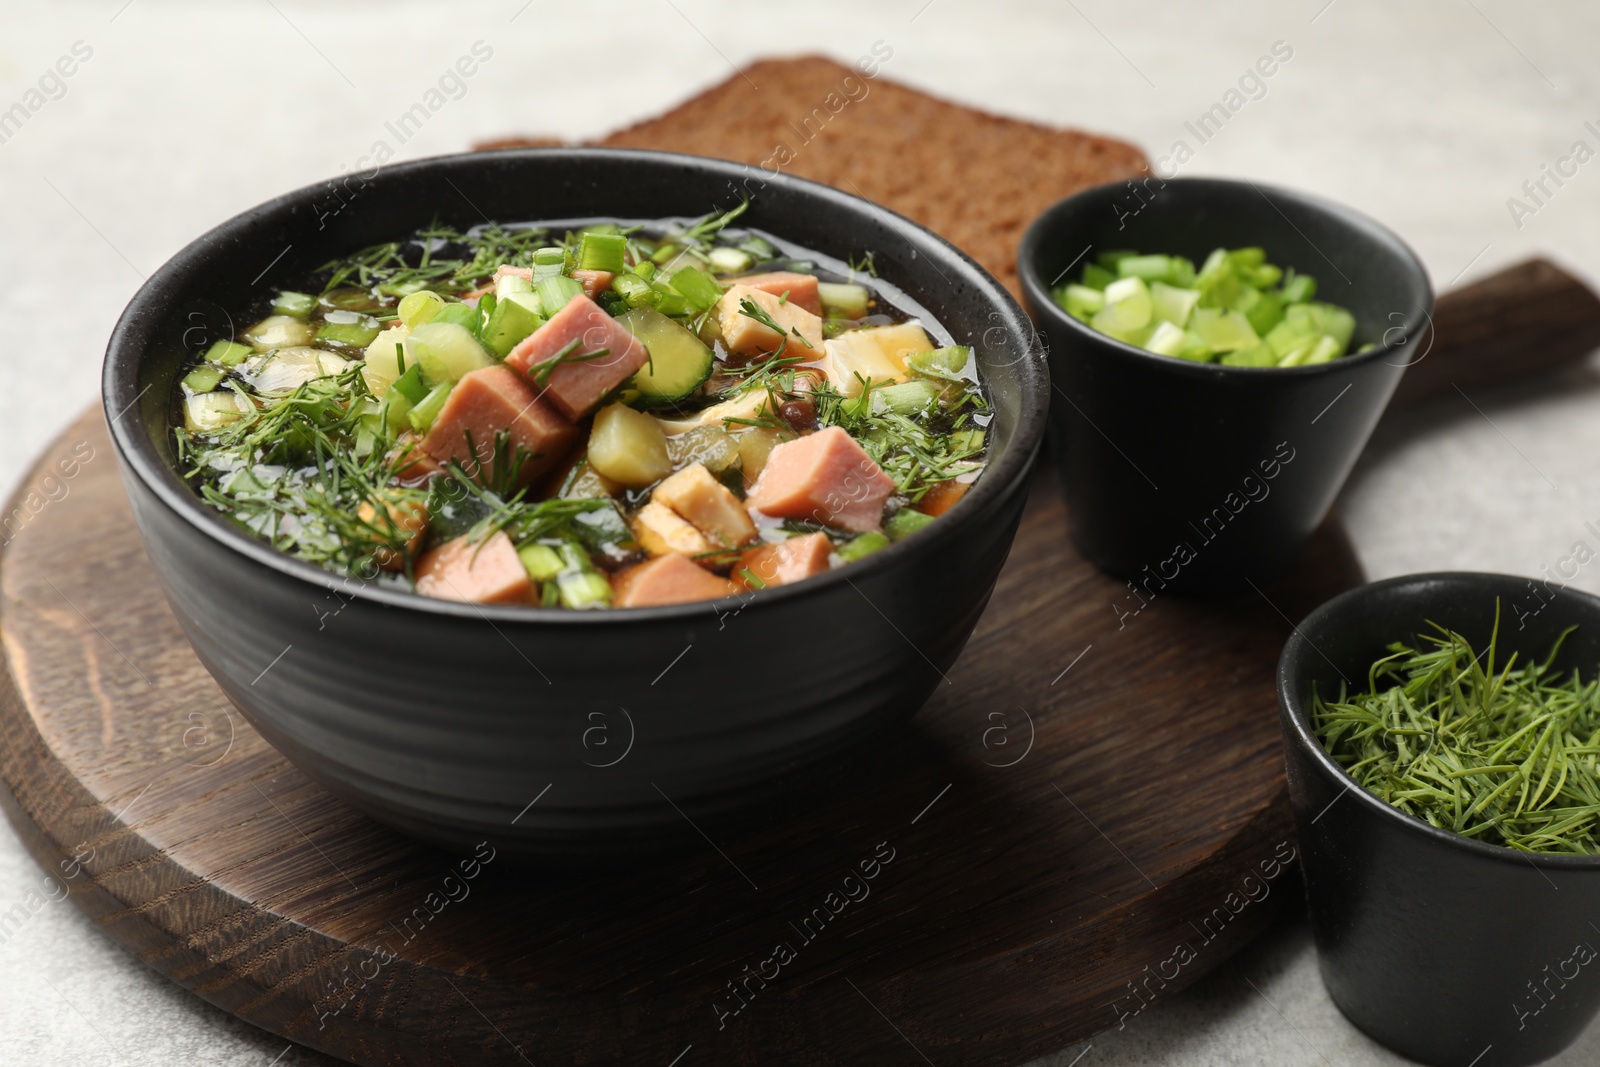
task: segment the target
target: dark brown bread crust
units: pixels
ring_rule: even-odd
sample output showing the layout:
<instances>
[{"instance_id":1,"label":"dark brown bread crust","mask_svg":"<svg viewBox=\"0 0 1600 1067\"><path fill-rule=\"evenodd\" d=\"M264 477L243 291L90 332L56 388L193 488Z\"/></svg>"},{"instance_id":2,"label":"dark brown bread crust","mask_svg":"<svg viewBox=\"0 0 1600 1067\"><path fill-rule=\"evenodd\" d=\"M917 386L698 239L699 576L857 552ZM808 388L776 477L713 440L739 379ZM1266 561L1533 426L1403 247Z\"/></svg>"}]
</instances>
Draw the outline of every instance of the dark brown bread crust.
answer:
<instances>
[{"instance_id":1,"label":"dark brown bread crust","mask_svg":"<svg viewBox=\"0 0 1600 1067\"><path fill-rule=\"evenodd\" d=\"M1049 204L1081 188L1140 174L1148 164L1141 150L1125 142L993 115L937 98L821 57L760 61L665 114L614 133L597 144L687 152L751 164L751 188L758 190L763 171L790 173L821 181L880 203L930 227L968 252L1016 293L1015 251L1025 226ZM478 145L482 149L552 143L548 140L509 139Z\"/></svg>"}]
</instances>

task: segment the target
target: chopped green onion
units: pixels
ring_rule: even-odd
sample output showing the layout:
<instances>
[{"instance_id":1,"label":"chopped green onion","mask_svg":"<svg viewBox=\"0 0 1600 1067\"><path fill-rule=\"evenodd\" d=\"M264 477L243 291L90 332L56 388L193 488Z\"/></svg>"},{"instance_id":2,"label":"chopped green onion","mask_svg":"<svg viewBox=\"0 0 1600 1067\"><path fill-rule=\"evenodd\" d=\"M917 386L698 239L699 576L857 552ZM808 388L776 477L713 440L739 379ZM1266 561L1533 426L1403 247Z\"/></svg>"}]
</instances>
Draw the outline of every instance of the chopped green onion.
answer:
<instances>
[{"instance_id":1,"label":"chopped green onion","mask_svg":"<svg viewBox=\"0 0 1600 1067\"><path fill-rule=\"evenodd\" d=\"M545 314L552 317L572 300L583 292L581 284L574 279L558 274L537 278L534 288Z\"/></svg>"},{"instance_id":2,"label":"chopped green onion","mask_svg":"<svg viewBox=\"0 0 1600 1067\"><path fill-rule=\"evenodd\" d=\"M218 340L204 354L205 361L230 367L239 365L255 354L255 350L250 346L227 340Z\"/></svg>"},{"instance_id":3,"label":"chopped green onion","mask_svg":"<svg viewBox=\"0 0 1600 1067\"><path fill-rule=\"evenodd\" d=\"M435 387L406 414L413 429L420 433L425 433L432 427L433 423L444 406L454 386L454 382L445 382Z\"/></svg>"},{"instance_id":4,"label":"chopped green onion","mask_svg":"<svg viewBox=\"0 0 1600 1067\"><path fill-rule=\"evenodd\" d=\"M719 246L710 250L707 257L713 269L721 274L736 274L748 271L754 264L754 257L740 249L723 246Z\"/></svg>"},{"instance_id":5,"label":"chopped green onion","mask_svg":"<svg viewBox=\"0 0 1600 1067\"><path fill-rule=\"evenodd\" d=\"M613 291L623 298L628 307L655 307L660 303L661 295L644 279L634 274L620 273L614 277L612 284Z\"/></svg>"},{"instance_id":6,"label":"chopped green onion","mask_svg":"<svg viewBox=\"0 0 1600 1067\"><path fill-rule=\"evenodd\" d=\"M577 264L579 269L617 273L625 270L625 255L627 238L617 233L597 233L590 231L584 233L581 239L577 256Z\"/></svg>"},{"instance_id":7,"label":"chopped green onion","mask_svg":"<svg viewBox=\"0 0 1600 1067\"><path fill-rule=\"evenodd\" d=\"M829 314L853 319L865 316L870 308L871 293L865 286L853 283L841 283L819 282L817 287L819 299L823 307Z\"/></svg>"},{"instance_id":8,"label":"chopped green onion","mask_svg":"<svg viewBox=\"0 0 1600 1067\"><path fill-rule=\"evenodd\" d=\"M453 302L445 305L430 321L434 323L450 323L464 327L476 336L481 332L481 316L478 309L459 302Z\"/></svg>"},{"instance_id":9,"label":"chopped green onion","mask_svg":"<svg viewBox=\"0 0 1600 1067\"><path fill-rule=\"evenodd\" d=\"M409 329L435 319L445 306L445 300L432 290L419 290L402 298L396 310L399 318Z\"/></svg>"},{"instance_id":10,"label":"chopped green onion","mask_svg":"<svg viewBox=\"0 0 1600 1067\"><path fill-rule=\"evenodd\" d=\"M203 363L192 370L183 378L182 385L193 394L204 394L214 390L226 374L222 367L212 363Z\"/></svg>"},{"instance_id":11,"label":"chopped green onion","mask_svg":"<svg viewBox=\"0 0 1600 1067\"><path fill-rule=\"evenodd\" d=\"M547 246L536 250L533 255L532 277L535 283L543 278L561 275L565 272L567 265L567 252L559 246Z\"/></svg>"},{"instance_id":12,"label":"chopped green onion","mask_svg":"<svg viewBox=\"0 0 1600 1067\"><path fill-rule=\"evenodd\" d=\"M275 297L272 307L273 314L290 316L304 321L308 319L317 306L317 298L305 293L289 291L282 291Z\"/></svg>"},{"instance_id":13,"label":"chopped green onion","mask_svg":"<svg viewBox=\"0 0 1600 1067\"><path fill-rule=\"evenodd\" d=\"M972 350L967 346L949 346L936 349L908 354L904 361L907 368L917 374L949 381L963 381L962 373L970 360Z\"/></svg>"},{"instance_id":14,"label":"chopped green onion","mask_svg":"<svg viewBox=\"0 0 1600 1067\"><path fill-rule=\"evenodd\" d=\"M327 313L316 335L316 341L320 343L342 345L354 348L365 348L373 342L381 331L381 324L373 317L358 312L334 310Z\"/></svg>"},{"instance_id":15,"label":"chopped green onion","mask_svg":"<svg viewBox=\"0 0 1600 1067\"><path fill-rule=\"evenodd\" d=\"M534 541L521 546L518 550L519 557L531 579L540 582L547 582L555 579L566 566L556 550L546 545Z\"/></svg>"},{"instance_id":16,"label":"chopped green onion","mask_svg":"<svg viewBox=\"0 0 1600 1067\"><path fill-rule=\"evenodd\" d=\"M671 287L684 297L695 312L708 310L719 302L723 294L723 287L709 275L695 267L683 267L672 274L670 281Z\"/></svg>"},{"instance_id":17,"label":"chopped green onion","mask_svg":"<svg viewBox=\"0 0 1600 1067\"><path fill-rule=\"evenodd\" d=\"M902 508L889 519L885 526L885 531L890 541L899 541L936 521L935 517L910 508Z\"/></svg>"},{"instance_id":18,"label":"chopped green onion","mask_svg":"<svg viewBox=\"0 0 1600 1067\"><path fill-rule=\"evenodd\" d=\"M854 562L888 546L890 542L889 538L882 533L875 531L863 533L836 547L835 552L844 562Z\"/></svg>"},{"instance_id":19,"label":"chopped green onion","mask_svg":"<svg viewBox=\"0 0 1600 1067\"><path fill-rule=\"evenodd\" d=\"M420 363L413 363L392 383L391 389L401 395L412 405L418 404L425 398L429 391L424 382Z\"/></svg>"}]
</instances>

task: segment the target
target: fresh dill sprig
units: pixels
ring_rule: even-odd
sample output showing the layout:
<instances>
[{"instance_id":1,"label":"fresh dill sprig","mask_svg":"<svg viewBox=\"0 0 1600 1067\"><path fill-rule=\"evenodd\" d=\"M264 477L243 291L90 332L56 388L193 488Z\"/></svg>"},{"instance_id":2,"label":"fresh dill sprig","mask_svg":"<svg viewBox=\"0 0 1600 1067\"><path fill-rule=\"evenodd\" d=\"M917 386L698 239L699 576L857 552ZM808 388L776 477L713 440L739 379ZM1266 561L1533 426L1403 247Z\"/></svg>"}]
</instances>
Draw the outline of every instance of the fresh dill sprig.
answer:
<instances>
[{"instance_id":1,"label":"fresh dill sprig","mask_svg":"<svg viewBox=\"0 0 1600 1067\"><path fill-rule=\"evenodd\" d=\"M1544 662L1517 666L1515 653L1496 671L1500 607L1497 599L1495 625L1487 648L1480 654L1463 635L1430 622L1434 632L1388 646L1390 654L1371 665L1366 692L1329 701L1313 691L1310 710L1318 738L1335 760L1367 791L1428 824L1468 837L1526 852L1600 855L1600 681L1583 682L1578 672L1558 678L1551 667L1570 629L1560 636Z\"/></svg>"}]
</instances>

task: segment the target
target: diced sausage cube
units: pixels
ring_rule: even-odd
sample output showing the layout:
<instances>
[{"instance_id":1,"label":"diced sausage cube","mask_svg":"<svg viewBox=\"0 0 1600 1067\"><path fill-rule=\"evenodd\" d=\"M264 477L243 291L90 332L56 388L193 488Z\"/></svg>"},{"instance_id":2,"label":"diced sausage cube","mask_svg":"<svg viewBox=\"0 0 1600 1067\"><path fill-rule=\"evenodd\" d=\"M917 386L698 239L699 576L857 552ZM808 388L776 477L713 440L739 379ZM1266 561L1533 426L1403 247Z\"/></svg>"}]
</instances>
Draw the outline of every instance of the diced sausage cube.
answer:
<instances>
[{"instance_id":1,"label":"diced sausage cube","mask_svg":"<svg viewBox=\"0 0 1600 1067\"><path fill-rule=\"evenodd\" d=\"M818 532L789 538L781 542L760 546L745 553L734 567L731 576L735 583L744 588L761 588L792 583L829 570L833 543L825 533Z\"/></svg>"},{"instance_id":2,"label":"diced sausage cube","mask_svg":"<svg viewBox=\"0 0 1600 1067\"><path fill-rule=\"evenodd\" d=\"M781 298L787 293L787 302L818 316L822 315L817 276L793 272L769 272L734 279L732 283L746 285Z\"/></svg>"},{"instance_id":3,"label":"diced sausage cube","mask_svg":"<svg viewBox=\"0 0 1600 1067\"><path fill-rule=\"evenodd\" d=\"M614 605L618 607L638 607L666 605L714 599L731 595L737 590L733 583L709 572L680 555L670 554L656 558L623 571L616 577Z\"/></svg>"},{"instance_id":4,"label":"diced sausage cube","mask_svg":"<svg viewBox=\"0 0 1600 1067\"><path fill-rule=\"evenodd\" d=\"M576 421L596 407L603 398L625 382L648 361L646 346L589 298L580 294L509 352L504 363L534 381L540 395L568 418ZM544 373L540 367L559 358L561 362ZM588 358L584 355L604 350L604 355Z\"/></svg>"},{"instance_id":5,"label":"diced sausage cube","mask_svg":"<svg viewBox=\"0 0 1600 1067\"><path fill-rule=\"evenodd\" d=\"M736 547L756 538L756 529L743 505L727 487L714 478L702 463L694 463L663 480L652 493L652 501L661 503L692 524L700 533L723 547Z\"/></svg>"},{"instance_id":6,"label":"diced sausage cube","mask_svg":"<svg viewBox=\"0 0 1600 1067\"><path fill-rule=\"evenodd\" d=\"M895 484L852 437L837 425L774 447L747 499L748 506L772 517L811 520L843 530L863 532L880 528L885 501L894 492Z\"/></svg>"},{"instance_id":7,"label":"diced sausage cube","mask_svg":"<svg viewBox=\"0 0 1600 1067\"><path fill-rule=\"evenodd\" d=\"M822 321L817 315L792 303L782 302L779 297L746 284L735 283L726 291L717 306L716 314L725 345L730 352L745 354L775 351L786 337L785 354L814 360L822 355ZM782 329L782 335L744 312L741 306L747 301L756 306Z\"/></svg>"},{"instance_id":8,"label":"diced sausage cube","mask_svg":"<svg viewBox=\"0 0 1600 1067\"><path fill-rule=\"evenodd\" d=\"M540 399L531 385L513 370L498 365L469 372L456 384L427 435L422 440L421 449L440 463L455 459L470 476L486 476L493 471L497 434L507 430L510 449L523 449L523 464L517 475L517 483L522 486L560 462L577 437L575 427Z\"/></svg>"},{"instance_id":9,"label":"diced sausage cube","mask_svg":"<svg viewBox=\"0 0 1600 1067\"><path fill-rule=\"evenodd\" d=\"M497 532L485 541L475 542L465 537L457 538L426 552L417 563L415 571L417 592L431 597L465 602L502 604L531 602L536 590L510 538L503 532Z\"/></svg>"},{"instance_id":10,"label":"diced sausage cube","mask_svg":"<svg viewBox=\"0 0 1600 1067\"><path fill-rule=\"evenodd\" d=\"M610 289L615 276L613 272L600 270L576 269L572 271L572 278L578 281L582 287L585 295L591 299L595 299L602 293Z\"/></svg>"}]
</instances>

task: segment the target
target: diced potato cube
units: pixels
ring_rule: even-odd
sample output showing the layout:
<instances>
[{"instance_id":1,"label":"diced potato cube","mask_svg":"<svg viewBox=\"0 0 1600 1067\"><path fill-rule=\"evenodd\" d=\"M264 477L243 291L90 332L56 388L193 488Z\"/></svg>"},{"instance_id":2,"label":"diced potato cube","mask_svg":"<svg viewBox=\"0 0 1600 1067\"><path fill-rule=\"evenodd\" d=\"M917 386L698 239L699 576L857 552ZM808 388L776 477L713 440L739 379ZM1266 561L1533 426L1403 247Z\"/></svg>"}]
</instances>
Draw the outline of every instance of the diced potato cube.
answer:
<instances>
[{"instance_id":1,"label":"diced potato cube","mask_svg":"<svg viewBox=\"0 0 1600 1067\"><path fill-rule=\"evenodd\" d=\"M403 345L411 330L403 324L397 324L383 331L366 349L362 373L373 395L382 398L393 382L400 377L398 345Z\"/></svg>"},{"instance_id":2,"label":"diced potato cube","mask_svg":"<svg viewBox=\"0 0 1600 1067\"><path fill-rule=\"evenodd\" d=\"M652 501L661 503L689 522L709 539L724 547L736 547L755 539L756 529L741 501L711 474L703 464L696 463L673 474L658 485L652 494Z\"/></svg>"},{"instance_id":3,"label":"diced potato cube","mask_svg":"<svg viewBox=\"0 0 1600 1067\"><path fill-rule=\"evenodd\" d=\"M314 340L316 329L308 323L286 315L273 315L255 324L243 335L242 339L260 351L293 346L309 345Z\"/></svg>"},{"instance_id":4,"label":"diced potato cube","mask_svg":"<svg viewBox=\"0 0 1600 1067\"><path fill-rule=\"evenodd\" d=\"M670 473L672 466L663 429L654 418L620 403L614 403L600 410L595 417L587 448L588 463L596 472L625 486L640 488L647 486Z\"/></svg>"},{"instance_id":5,"label":"diced potato cube","mask_svg":"<svg viewBox=\"0 0 1600 1067\"><path fill-rule=\"evenodd\" d=\"M833 388L843 396L858 397L864 388L863 381L890 384L908 380L905 359L911 353L927 351L934 347L925 330L916 321L897 325L853 330L825 343L826 357L823 365Z\"/></svg>"},{"instance_id":6,"label":"diced potato cube","mask_svg":"<svg viewBox=\"0 0 1600 1067\"><path fill-rule=\"evenodd\" d=\"M776 295L742 284L735 284L726 291L718 305L716 313L724 343L729 351L743 354L776 350L784 336L789 342L784 354L814 357L822 351L822 323L820 317ZM740 308L747 300L766 313L783 331L782 335L743 312Z\"/></svg>"},{"instance_id":7,"label":"diced potato cube","mask_svg":"<svg viewBox=\"0 0 1600 1067\"><path fill-rule=\"evenodd\" d=\"M652 500L638 511L633 522L635 536L642 548L653 557L673 553L692 557L697 557L715 551L715 547L696 528L665 505Z\"/></svg>"},{"instance_id":8,"label":"diced potato cube","mask_svg":"<svg viewBox=\"0 0 1600 1067\"><path fill-rule=\"evenodd\" d=\"M207 393L189 396L184 401L185 426L190 432L205 433L214 432L236 421L250 410L250 403L229 388Z\"/></svg>"},{"instance_id":9,"label":"diced potato cube","mask_svg":"<svg viewBox=\"0 0 1600 1067\"><path fill-rule=\"evenodd\" d=\"M336 375L347 369L351 361L328 351L308 346L294 346L275 350L266 356L256 356L241 367L258 390L265 393L289 393L306 382L321 377Z\"/></svg>"},{"instance_id":10,"label":"diced potato cube","mask_svg":"<svg viewBox=\"0 0 1600 1067\"><path fill-rule=\"evenodd\" d=\"M752 389L735 397L681 418L655 420L666 434L675 436L700 426L713 426L723 428L730 434L739 435L754 428L746 422L727 422L728 418L757 421L776 417L769 394L761 389Z\"/></svg>"}]
</instances>

